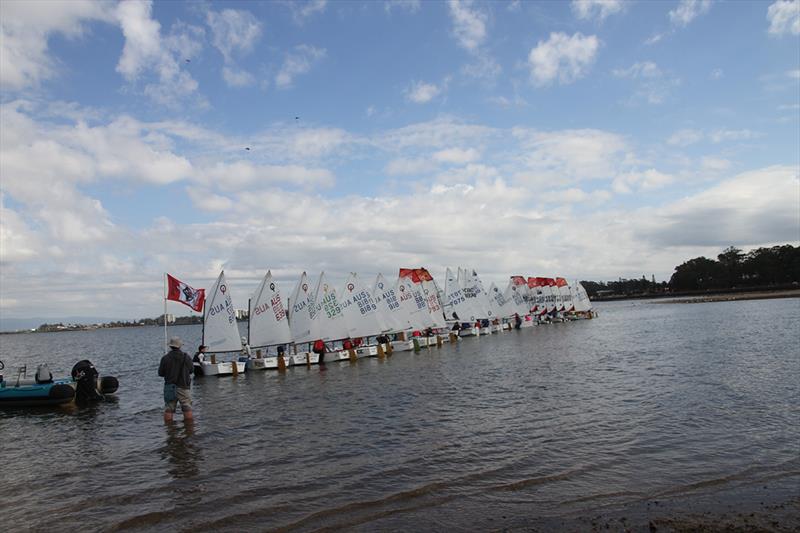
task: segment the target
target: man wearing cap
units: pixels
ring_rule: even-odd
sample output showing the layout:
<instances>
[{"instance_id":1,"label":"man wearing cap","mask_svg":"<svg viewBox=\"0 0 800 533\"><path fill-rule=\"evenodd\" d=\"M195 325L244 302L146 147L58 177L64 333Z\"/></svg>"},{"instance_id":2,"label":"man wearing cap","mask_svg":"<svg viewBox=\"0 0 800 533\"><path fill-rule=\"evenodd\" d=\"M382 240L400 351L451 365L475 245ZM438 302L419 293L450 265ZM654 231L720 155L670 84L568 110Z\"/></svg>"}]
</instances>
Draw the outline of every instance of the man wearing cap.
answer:
<instances>
[{"instance_id":1,"label":"man wearing cap","mask_svg":"<svg viewBox=\"0 0 800 533\"><path fill-rule=\"evenodd\" d=\"M168 346L172 349L162 357L158 371L158 375L164 378L164 397L165 403L164 422L172 422L174 413L179 402L186 422L193 419L192 412L190 387L193 364L191 357L180 349L182 345L181 338L174 337L169 340Z\"/></svg>"}]
</instances>

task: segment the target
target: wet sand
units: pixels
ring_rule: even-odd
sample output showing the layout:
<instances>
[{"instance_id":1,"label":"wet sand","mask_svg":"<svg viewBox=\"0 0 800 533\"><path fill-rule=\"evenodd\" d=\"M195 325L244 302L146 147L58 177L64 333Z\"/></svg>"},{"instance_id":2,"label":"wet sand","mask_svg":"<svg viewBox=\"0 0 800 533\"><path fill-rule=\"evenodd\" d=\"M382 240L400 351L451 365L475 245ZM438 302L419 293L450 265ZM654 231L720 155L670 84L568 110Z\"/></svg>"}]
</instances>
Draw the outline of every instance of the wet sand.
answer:
<instances>
[{"instance_id":1,"label":"wet sand","mask_svg":"<svg viewBox=\"0 0 800 533\"><path fill-rule=\"evenodd\" d=\"M721 294L702 296L698 296L657 301L653 303L663 304L688 303L701 303L731 301L744 300L772 299L779 298L800 298L800 289L794 290L768 291L748 292Z\"/></svg>"}]
</instances>

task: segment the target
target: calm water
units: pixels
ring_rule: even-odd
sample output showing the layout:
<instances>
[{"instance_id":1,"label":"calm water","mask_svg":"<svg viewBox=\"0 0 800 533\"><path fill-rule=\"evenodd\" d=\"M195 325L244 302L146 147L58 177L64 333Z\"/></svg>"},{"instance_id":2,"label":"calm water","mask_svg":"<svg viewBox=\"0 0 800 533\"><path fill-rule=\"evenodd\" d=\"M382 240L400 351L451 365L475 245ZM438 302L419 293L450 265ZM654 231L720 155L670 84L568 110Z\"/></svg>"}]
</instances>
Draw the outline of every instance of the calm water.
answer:
<instances>
[{"instance_id":1,"label":"calm water","mask_svg":"<svg viewBox=\"0 0 800 533\"><path fill-rule=\"evenodd\" d=\"M198 380L193 387L196 422L165 427L161 419L161 382L155 373L163 348L163 329L139 328L72 333L0 336L0 354L7 379L17 365L48 361L55 374L67 374L77 359L90 358L101 372L120 377L118 399L89 408L0 413L0 512L4 530L51 529L54 518L62 528L117 529L313 529L344 526L364 530L468 530L497 528L499 520L525 516L558 517L609 504L689 493L708 486L733 486L796 479L800 470L800 299L688 304L622 302L598 306L600 319L536 327L415 353L401 352L384 361L373 359L317 367ZM170 328L196 347L201 331L196 327Z\"/></svg>"}]
</instances>

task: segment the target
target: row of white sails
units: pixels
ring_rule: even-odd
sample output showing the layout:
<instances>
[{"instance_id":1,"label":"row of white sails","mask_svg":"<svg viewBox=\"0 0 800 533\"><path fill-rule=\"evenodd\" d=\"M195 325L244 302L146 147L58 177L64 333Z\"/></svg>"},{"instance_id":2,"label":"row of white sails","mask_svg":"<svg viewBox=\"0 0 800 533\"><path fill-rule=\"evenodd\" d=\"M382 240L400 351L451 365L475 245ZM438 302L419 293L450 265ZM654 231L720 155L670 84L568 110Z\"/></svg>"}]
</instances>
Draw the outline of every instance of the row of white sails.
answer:
<instances>
[{"instance_id":1,"label":"row of white sails","mask_svg":"<svg viewBox=\"0 0 800 533\"><path fill-rule=\"evenodd\" d=\"M577 316L591 312L591 304L581 283L568 284L564 279L511 277L505 290L501 290L492 282L487 291L476 271L460 268L455 272L447 268L444 287L440 288L425 268L414 269L401 269L398 278L389 283L380 273L370 286L354 272L350 274L341 290L337 292L322 272L313 287L307 274L303 271L286 305L269 270L250 299L248 309L249 325L246 343L249 349L294 345L294 354L299 346L321 340L325 343L413 331L442 332L456 322L471 324L482 321L490 321L497 326L518 316L527 321L566 314ZM210 354L241 351L243 345L229 288L223 271L208 296L204 311L203 342Z\"/></svg>"}]
</instances>

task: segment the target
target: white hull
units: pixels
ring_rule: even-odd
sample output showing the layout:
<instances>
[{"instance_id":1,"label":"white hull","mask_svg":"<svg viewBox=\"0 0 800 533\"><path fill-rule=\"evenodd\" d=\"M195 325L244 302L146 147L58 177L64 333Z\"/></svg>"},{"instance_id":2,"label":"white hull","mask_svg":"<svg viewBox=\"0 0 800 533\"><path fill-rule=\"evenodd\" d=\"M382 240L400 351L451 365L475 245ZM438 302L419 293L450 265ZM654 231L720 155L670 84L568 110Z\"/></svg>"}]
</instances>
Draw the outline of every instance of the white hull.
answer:
<instances>
[{"instance_id":1,"label":"white hull","mask_svg":"<svg viewBox=\"0 0 800 533\"><path fill-rule=\"evenodd\" d=\"M233 375L233 362L223 362L213 363L205 361L201 363L202 372L204 376L208 376ZM236 367L239 373L244 373L246 370L246 362L236 362Z\"/></svg>"},{"instance_id":2,"label":"white hull","mask_svg":"<svg viewBox=\"0 0 800 533\"><path fill-rule=\"evenodd\" d=\"M392 341L391 344L394 351L409 351L414 349L413 341Z\"/></svg>"},{"instance_id":3,"label":"white hull","mask_svg":"<svg viewBox=\"0 0 800 533\"><path fill-rule=\"evenodd\" d=\"M491 327L482 327L480 328L479 329L479 334L482 335L490 335L492 332Z\"/></svg>"},{"instance_id":4,"label":"white hull","mask_svg":"<svg viewBox=\"0 0 800 533\"><path fill-rule=\"evenodd\" d=\"M278 369L278 360L276 355L272 357L256 358L249 359L246 363L246 369L249 371L257 370Z\"/></svg>"},{"instance_id":5,"label":"white hull","mask_svg":"<svg viewBox=\"0 0 800 533\"><path fill-rule=\"evenodd\" d=\"M286 359L287 366L303 366L309 364L318 364L318 354L311 352L298 352L297 354L293 354L289 355Z\"/></svg>"},{"instance_id":6,"label":"white hull","mask_svg":"<svg viewBox=\"0 0 800 533\"><path fill-rule=\"evenodd\" d=\"M377 345L369 345L365 346L359 347L356 351L359 358L364 357L373 357L378 355L378 349Z\"/></svg>"},{"instance_id":7,"label":"white hull","mask_svg":"<svg viewBox=\"0 0 800 533\"><path fill-rule=\"evenodd\" d=\"M503 331L503 326L499 324L495 324L497 325L492 325L490 328L491 333L499 333Z\"/></svg>"}]
</instances>

